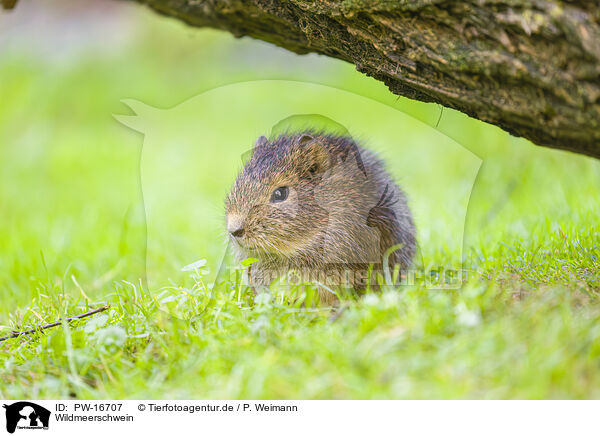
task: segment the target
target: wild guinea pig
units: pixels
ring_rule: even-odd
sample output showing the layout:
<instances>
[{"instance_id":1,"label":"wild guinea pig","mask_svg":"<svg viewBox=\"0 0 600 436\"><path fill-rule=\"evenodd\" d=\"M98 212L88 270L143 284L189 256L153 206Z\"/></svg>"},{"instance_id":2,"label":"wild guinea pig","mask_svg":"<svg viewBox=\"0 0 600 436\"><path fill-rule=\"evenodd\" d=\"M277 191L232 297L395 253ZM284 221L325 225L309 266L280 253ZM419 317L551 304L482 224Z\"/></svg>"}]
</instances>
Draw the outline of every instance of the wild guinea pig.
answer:
<instances>
[{"instance_id":1,"label":"wild guinea pig","mask_svg":"<svg viewBox=\"0 0 600 436\"><path fill-rule=\"evenodd\" d=\"M394 247L389 257L389 265L392 269L398 265L402 271L409 267L416 250L416 231L405 195L385 170L382 162L371 152L361 147L352 138L308 131L307 132L281 135L271 140L261 136L257 141L251 156L237 177L226 200L226 225L236 256L240 260L251 257L259 260L250 267L249 281L252 286L268 285L276 278L293 270L302 280L311 280L332 286L339 286L363 290L367 284L366 280L382 269L384 254ZM320 299L331 302L335 300L328 291L319 287Z\"/></svg>"}]
</instances>

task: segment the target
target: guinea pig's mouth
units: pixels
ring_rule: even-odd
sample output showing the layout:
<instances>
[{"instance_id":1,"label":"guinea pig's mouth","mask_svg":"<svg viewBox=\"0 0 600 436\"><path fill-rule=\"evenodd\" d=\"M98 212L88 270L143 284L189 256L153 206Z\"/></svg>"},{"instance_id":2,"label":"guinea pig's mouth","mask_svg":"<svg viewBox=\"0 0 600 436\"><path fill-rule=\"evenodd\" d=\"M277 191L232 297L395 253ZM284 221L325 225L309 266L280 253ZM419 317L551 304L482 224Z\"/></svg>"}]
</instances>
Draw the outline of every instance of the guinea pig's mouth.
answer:
<instances>
[{"instance_id":1,"label":"guinea pig's mouth","mask_svg":"<svg viewBox=\"0 0 600 436\"><path fill-rule=\"evenodd\" d=\"M240 247L245 251L250 252L259 252L260 250L260 248L246 245L239 243Z\"/></svg>"},{"instance_id":2,"label":"guinea pig's mouth","mask_svg":"<svg viewBox=\"0 0 600 436\"><path fill-rule=\"evenodd\" d=\"M249 241L246 239L242 240L235 238L231 238L234 243L235 244L239 246L242 250L250 252L257 252L261 250L262 249L251 241Z\"/></svg>"},{"instance_id":3,"label":"guinea pig's mouth","mask_svg":"<svg viewBox=\"0 0 600 436\"><path fill-rule=\"evenodd\" d=\"M234 243L237 244L242 251L248 254L258 256L263 254L268 256L285 254L289 251L288 247L283 247L276 245L270 241L265 241L243 238L245 239L234 239Z\"/></svg>"}]
</instances>

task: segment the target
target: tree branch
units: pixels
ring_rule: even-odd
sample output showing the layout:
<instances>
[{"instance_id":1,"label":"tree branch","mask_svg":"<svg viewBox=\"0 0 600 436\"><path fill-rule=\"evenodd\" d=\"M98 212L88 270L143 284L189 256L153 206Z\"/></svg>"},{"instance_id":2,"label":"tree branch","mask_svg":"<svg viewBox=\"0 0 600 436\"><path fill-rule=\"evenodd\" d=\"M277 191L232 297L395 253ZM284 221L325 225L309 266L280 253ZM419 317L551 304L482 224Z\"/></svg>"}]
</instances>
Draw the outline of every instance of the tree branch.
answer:
<instances>
[{"instance_id":1,"label":"tree branch","mask_svg":"<svg viewBox=\"0 0 600 436\"><path fill-rule=\"evenodd\" d=\"M315 52L354 63L358 70L385 83L393 93L426 102L435 102L496 125L515 135L525 137L540 145L563 149L600 158L600 3L587 0L340 0L294 0L282 2L274 0L135 0L147 4L160 13L178 18L193 26L205 26L227 30L237 37L246 35L270 42L300 54Z\"/></svg>"}]
</instances>

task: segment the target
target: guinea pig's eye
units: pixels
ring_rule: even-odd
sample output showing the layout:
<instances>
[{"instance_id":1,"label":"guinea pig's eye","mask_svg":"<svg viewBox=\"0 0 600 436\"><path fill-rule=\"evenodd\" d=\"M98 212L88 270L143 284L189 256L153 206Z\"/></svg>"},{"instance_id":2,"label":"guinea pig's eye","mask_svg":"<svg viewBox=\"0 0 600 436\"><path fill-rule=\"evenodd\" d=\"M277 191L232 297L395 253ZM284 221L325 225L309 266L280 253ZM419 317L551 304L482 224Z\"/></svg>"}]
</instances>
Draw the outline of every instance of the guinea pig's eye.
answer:
<instances>
[{"instance_id":1,"label":"guinea pig's eye","mask_svg":"<svg viewBox=\"0 0 600 436\"><path fill-rule=\"evenodd\" d=\"M270 202L274 203L278 202L282 202L287 199L287 198L289 194L289 188L284 186L285 187L280 187L274 190L271 196L270 201Z\"/></svg>"}]
</instances>

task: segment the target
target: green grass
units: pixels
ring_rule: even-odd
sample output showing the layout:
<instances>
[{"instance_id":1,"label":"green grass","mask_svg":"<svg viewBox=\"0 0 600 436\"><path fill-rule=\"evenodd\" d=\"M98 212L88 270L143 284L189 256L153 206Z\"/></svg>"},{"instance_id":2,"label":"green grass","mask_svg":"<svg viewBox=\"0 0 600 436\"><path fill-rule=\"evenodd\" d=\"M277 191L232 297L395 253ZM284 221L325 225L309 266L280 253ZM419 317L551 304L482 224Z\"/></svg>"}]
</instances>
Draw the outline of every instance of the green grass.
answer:
<instances>
[{"instance_id":1,"label":"green grass","mask_svg":"<svg viewBox=\"0 0 600 436\"><path fill-rule=\"evenodd\" d=\"M80 51L67 60L41 56L18 38L0 55L0 334L40 325L108 303L113 308L86 320L0 343L0 398L600 398L600 163L588 158L540 148L446 108L435 132L439 108L390 96L384 86L355 72L351 65L317 56L299 57L259 43L207 30L194 31L144 10L130 10L135 31L122 42L95 55ZM320 113L335 113L386 158L392 172L407 189L416 212L421 250L418 266L460 265L463 257L471 279L459 290L430 290L420 284L357 299L344 297L339 311L312 303L310 292L253 294L234 278L221 278L211 287L224 254L222 202L249 141L274 123L257 124L250 113L208 120L212 109L201 96L168 112L145 138L117 122L111 115L128 113L120 101L128 97L166 109L223 84L262 79L301 80L336 87L381 102L359 107L342 104L335 92L316 105ZM276 82L266 82L250 96L257 114L276 120L282 105ZM484 160L474 185L471 175L473 164L449 137ZM301 85L293 95L294 104L312 106L316 98ZM183 266L204 258L207 266L195 271L182 271ZM402 128L391 122L397 115L403 120ZM470 201L465 223L463 217L466 197ZM461 201L448 201L446 189ZM214 96L227 97L227 87ZM194 148L202 140L211 146Z\"/></svg>"}]
</instances>

